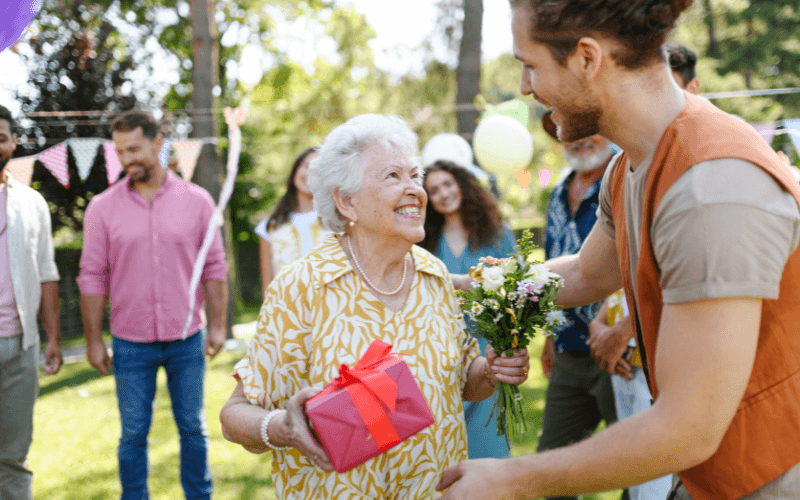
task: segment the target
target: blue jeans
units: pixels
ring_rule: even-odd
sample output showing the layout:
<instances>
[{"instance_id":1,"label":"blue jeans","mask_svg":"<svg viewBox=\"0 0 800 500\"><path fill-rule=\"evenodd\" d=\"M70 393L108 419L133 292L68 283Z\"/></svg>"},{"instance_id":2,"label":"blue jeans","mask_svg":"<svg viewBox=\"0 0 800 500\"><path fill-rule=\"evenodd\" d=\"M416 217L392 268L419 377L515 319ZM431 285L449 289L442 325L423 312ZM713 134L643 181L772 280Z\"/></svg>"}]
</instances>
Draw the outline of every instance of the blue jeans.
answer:
<instances>
[{"instance_id":1,"label":"blue jeans","mask_svg":"<svg viewBox=\"0 0 800 500\"><path fill-rule=\"evenodd\" d=\"M121 418L122 430L118 453L120 478L122 486L122 500L145 500L149 498L147 486L148 469L147 438L151 424L155 400L157 370L164 365L175 420L179 431L181 463L180 468L181 483L187 500L209 499L212 491L212 479L208 459L209 439L203 404L205 364L204 351L206 331L203 329L186 339L166 342L139 343L113 338L113 360L119 409Z\"/></svg>"}]
</instances>

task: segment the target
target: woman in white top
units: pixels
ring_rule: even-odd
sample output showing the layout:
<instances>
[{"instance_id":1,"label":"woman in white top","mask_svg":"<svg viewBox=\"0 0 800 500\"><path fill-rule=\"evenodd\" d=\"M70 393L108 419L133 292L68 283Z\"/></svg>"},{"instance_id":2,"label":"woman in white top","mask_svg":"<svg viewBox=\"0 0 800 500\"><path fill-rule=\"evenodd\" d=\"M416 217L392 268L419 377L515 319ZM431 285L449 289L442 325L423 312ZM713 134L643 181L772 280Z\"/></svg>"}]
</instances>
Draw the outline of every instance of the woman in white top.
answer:
<instances>
[{"instance_id":1,"label":"woman in white top","mask_svg":"<svg viewBox=\"0 0 800 500\"><path fill-rule=\"evenodd\" d=\"M256 226L255 231L259 238L259 249L262 290L266 290L268 285L281 269L308 253L329 231L323 228L313 206L313 198L307 183L309 162L317 155L317 146L305 150L296 159L287 180L287 189L269 218L265 218Z\"/></svg>"}]
</instances>

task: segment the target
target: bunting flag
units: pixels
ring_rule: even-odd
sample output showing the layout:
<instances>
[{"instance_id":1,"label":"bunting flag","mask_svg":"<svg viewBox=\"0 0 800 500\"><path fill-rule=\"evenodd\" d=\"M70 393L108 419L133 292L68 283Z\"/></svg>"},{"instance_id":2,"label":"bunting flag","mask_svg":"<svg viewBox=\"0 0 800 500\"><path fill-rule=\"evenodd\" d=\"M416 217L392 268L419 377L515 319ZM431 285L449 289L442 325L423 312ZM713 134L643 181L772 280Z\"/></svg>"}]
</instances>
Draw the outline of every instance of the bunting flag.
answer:
<instances>
[{"instance_id":1,"label":"bunting flag","mask_svg":"<svg viewBox=\"0 0 800 500\"><path fill-rule=\"evenodd\" d=\"M787 119L783 121L783 125L787 132L799 156L800 154L800 119Z\"/></svg>"},{"instance_id":2,"label":"bunting flag","mask_svg":"<svg viewBox=\"0 0 800 500\"><path fill-rule=\"evenodd\" d=\"M34 165L36 158L35 156L27 156L29 157L15 158L10 160L6 166L6 169L15 180L26 185L30 185L31 182Z\"/></svg>"},{"instance_id":3,"label":"bunting flag","mask_svg":"<svg viewBox=\"0 0 800 500\"><path fill-rule=\"evenodd\" d=\"M68 155L67 146L65 141L38 154L37 158L47 169L65 188L69 188L69 176L67 163Z\"/></svg>"},{"instance_id":4,"label":"bunting flag","mask_svg":"<svg viewBox=\"0 0 800 500\"><path fill-rule=\"evenodd\" d=\"M751 124L755 129L768 144L771 144L774 137L775 137L778 125L777 121L771 123Z\"/></svg>"},{"instance_id":5,"label":"bunting flag","mask_svg":"<svg viewBox=\"0 0 800 500\"><path fill-rule=\"evenodd\" d=\"M163 144L161 150L159 154L159 160L162 168L165 169L168 167L168 163L170 155L171 145L168 140L164 139Z\"/></svg>"},{"instance_id":6,"label":"bunting flag","mask_svg":"<svg viewBox=\"0 0 800 500\"><path fill-rule=\"evenodd\" d=\"M202 146L206 142L202 139L191 139L187 140L174 141L172 144L176 152L178 161L178 167L182 173L184 178L187 182L191 180Z\"/></svg>"},{"instance_id":7,"label":"bunting flag","mask_svg":"<svg viewBox=\"0 0 800 500\"><path fill-rule=\"evenodd\" d=\"M84 181L88 177L97 155L98 149L103 141L96 138L78 138L76 139L69 139L67 142L75 160L80 179Z\"/></svg>"},{"instance_id":8,"label":"bunting flag","mask_svg":"<svg viewBox=\"0 0 800 500\"><path fill-rule=\"evenodd\" d=\"M115 183L119 177L122 171L122 167L119 161L114 145L113 141L103 141L103 147L106 165L109 186Z\"/></svg>"}]
</instances>

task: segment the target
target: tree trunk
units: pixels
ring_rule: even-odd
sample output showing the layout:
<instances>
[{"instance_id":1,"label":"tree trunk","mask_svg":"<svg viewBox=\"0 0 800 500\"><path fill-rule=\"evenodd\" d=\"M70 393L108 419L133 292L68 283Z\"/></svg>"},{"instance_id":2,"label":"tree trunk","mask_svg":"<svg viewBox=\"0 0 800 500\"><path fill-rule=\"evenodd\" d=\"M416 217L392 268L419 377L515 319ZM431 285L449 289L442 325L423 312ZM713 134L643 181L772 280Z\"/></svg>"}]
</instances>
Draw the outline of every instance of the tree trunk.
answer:
<instances>
[{"instance_id":1,"label":"tree trunk","mask_svg":"<svg viewBox=\"0 0 800 500\"><path fill-rule=\"evenodd\" d=\"M711 3L711 0L703 0L704 18L707 26L709 41L707 52L708 56L716 58L720 56L717 42L714 16Z\"/></svg>"},{"instance_id":2,"label":"tree trunk","mask_svg":"<svg viewBox=\"0 0 800 500\"><path fill-rule=\"evenodd\" d=\"M457 109L456 113L458 133L471 141L479 116L478 110L472 108L475 98L480 91L481 57L482 27L483 8L482 0L464 0L464 15L458 62L456 73L457 87Z\"/></svg>"},{"instance_id":3,"label":"tree trunk","mask_svg":"<svg viewBox=\"0 0 800 500\"><path fill-rule=\"evenodd\" d=\"M214 87L218 85L218 64L219 52L216 26L213 7L211 0L190 0L190 12L192 31L192 80L193 88L191 100L192 108L192 138L219 137L219 128L214 111L215 106ZM224 164L217 153L215 144L205 144L201 150L192 181L207 190L215 200L219 199L223 180ZM223 218L225 226L222 232L228 267L228 324L227 335L231 337L233 317L236 311L235 291L239 289L230 235L230 213L226 210Z\"/></svg>"},{"instance_id":4,"label":"tree trunk","mask_svg":"<svg viewBox=\"0 0 800 500\"><path fill-rule=\"evenodd\" d=\"M753 24L753 17L747 19L747 35L746 39L748 50L753 42L754 29ZM744 68L745 85L748 90L752 89L752 71L751 67L748 63ZM748 62L750 59L748 56Z\"/></svg>"}]
</instances>

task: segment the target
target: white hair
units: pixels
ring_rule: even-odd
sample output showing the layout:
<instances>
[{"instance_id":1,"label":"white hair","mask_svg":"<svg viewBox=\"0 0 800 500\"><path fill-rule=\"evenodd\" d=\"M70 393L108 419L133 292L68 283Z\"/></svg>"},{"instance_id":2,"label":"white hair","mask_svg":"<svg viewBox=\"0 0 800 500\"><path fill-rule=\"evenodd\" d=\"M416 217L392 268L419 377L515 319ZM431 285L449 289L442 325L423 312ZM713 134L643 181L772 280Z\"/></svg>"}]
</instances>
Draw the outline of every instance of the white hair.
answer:
<instances>
[{"instance_id":1,"label":"white hair","mask_svg":"<svg viewBox=\"0 0 800 500\"><path fill-rule=\"evenodd\" d=\"M316 157L308 164L308 184L313 196L314 207L324 226L334 232L343 234L347 221L339 212L333 198L333 192L336 187L342 195L354 195L361 189L366 162L364 155L365 150L376 141L388 149L393 146L401 150L420 169L421 163L418 157L418 138L403 119L396 116L372 114L365 114L353 118L333 130L326 138Z\"/></svg>"}]
</instances>

